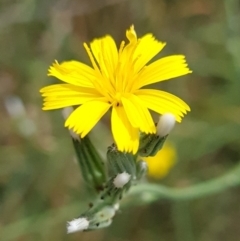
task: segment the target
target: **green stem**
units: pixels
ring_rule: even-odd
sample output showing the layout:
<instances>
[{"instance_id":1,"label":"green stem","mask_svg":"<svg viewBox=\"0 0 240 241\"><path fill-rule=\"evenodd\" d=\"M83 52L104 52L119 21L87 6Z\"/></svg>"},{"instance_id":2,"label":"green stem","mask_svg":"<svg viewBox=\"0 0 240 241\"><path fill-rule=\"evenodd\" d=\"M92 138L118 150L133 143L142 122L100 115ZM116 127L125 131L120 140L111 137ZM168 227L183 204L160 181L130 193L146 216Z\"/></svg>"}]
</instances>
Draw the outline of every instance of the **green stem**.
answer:
<instances>
[{"instance_id":1,"label":"green stem","mask_svg":"<svg viewBox=\"0 0 240 241\"><path fill-rule=\"evenodd\" d=\"M235 169L222 176L208 181L188 187L182 188L170 188L162 185L156 184L140 184L132 188L129 194L130 196L134 197L134 196L143 194L143 200L147 194L147 198L144 200L143 204L150 203L157 200L161 199L180 200L191 200L211 195L215 194L220 193L230 188L235 187L240 185L240 164Z\"/></svg>"},{"instance_id":2,"label":"green stem","mask_svg":"<svg viewBox=\"0 0 240 241\"><path fill-rule=\"evenodd\" d=\"M216 194L225 191L230 188L240 186L240 164L235 169L224 175L220 177L213 180L207 181L201 184L197 184L190 187L182 188L168 188L160 185L152 184L140 184L137 186L132 188L128 196L132 196L146 193L153 197L145 200L144 204L150 203L159 199L164 198L178 201L181 200L191 200L210 195ZM38 233L43 231L56 226L60 222L67 219L67 220L80 210L78 208L84 204L78 201L76 203L72 203L71 205L63 207L57 210L46 212L40 215L34 215L24 219L13 222L7 225L1 229L1 239L5 241L9 241L15 238L28 233L34 232ZM133 205L138 205L135 201ZM137 203L141 203L139 199Z\"/></svg>"}]
</instances>

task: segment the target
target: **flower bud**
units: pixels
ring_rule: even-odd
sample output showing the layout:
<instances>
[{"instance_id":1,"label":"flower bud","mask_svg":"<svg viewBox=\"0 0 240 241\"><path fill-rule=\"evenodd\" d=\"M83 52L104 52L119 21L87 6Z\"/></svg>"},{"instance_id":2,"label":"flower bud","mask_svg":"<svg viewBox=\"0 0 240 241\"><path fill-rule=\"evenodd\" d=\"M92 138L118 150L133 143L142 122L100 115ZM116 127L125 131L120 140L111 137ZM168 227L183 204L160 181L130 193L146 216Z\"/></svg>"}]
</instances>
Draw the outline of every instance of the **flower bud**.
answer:
<instances>
[{"instance_id":1,"label":"flower bud","mask_svg":"<svg viewBox=\"0 0 240 241\"><path fill-rule=\"evenodd\" d=\"M102 159L93 145L91 141L88 137L89 136L85 136L81 141L75 140L77 139L72 139L75 150L77 157L77 159L81 169L82 176L85 181L88 185L89 187L93 188L97 191L102 190L105 183L107 179L105 167L104 163Z\"/></svg>"},{"instance_id":2,"label":"flower bud","mask_svg":"<svg viewBox=\"0 0 240 241\"><path fill-rule=\"evenodd\" d=\"M157 125L157 135L160 135L158 136L163 137L169 134L173 128L175 124L175 117L174 115L170 113L167 113L165 114L161 116L160 115L159 121Z\"/></svg>"}]
</instances>

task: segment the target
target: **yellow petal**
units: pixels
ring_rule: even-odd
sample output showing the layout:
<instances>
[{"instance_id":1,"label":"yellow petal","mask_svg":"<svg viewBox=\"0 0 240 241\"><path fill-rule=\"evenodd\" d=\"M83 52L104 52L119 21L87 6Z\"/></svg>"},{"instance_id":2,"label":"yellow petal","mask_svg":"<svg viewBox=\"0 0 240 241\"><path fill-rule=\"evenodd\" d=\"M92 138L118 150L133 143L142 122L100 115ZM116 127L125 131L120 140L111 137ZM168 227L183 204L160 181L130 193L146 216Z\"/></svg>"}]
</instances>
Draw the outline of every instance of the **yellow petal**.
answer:
<instances>
[{"instance_id":1,"label":"yellow petal","mask_svg":"<svg viewBox=\"0 0 240 241\"><path fill-rule=\"evenodd\" d=\"M134 29L134 25L131 25L129 30L126 31L126 36L128 39L130 43L136 43L137 41L137 35Z\"/></svg>"},{"instance_id":2,"label":"yellow petal","mask_svg":"<svg viewBox=\"0 0 240 241\"><path fill-rule=\"evenodd\" d=\"M106 89L112 94L114 94L115 78L116 71L118 60L118 53L117 48L115 42L111 36L107 36L99 39L96 39L90 44L91 50L94 56L98 63L101 73L101 78L98 79L102 82L102 87Z\"/></svg>"},{"instance_id":3,"label":"yellow petal","mask_svg":"<svg viewBox=\"0 0 240 241\"><path fill-rule=\"evenodd\" d=\"M67 83L79 86L93 88L93 84L92 83L96 78L94 70L88 66L80 62L76 61L70 61L64 62L60 64L56 61L49 69L48 77L49 76L53 76Z\"/></svg>"},{"instance_id":4,"label":"yellow petal","mask_svg":"<svg viewBox=\"0 0 240 241\"><path fill-rule=\"evenodd\" d=\"M156 61L145 67L139 75L136 81L135 89L138 89L146 85L147 85L162 81L185 75L192 72L187 66L186 59L185 61L185 56L181 55L172 55L174 56L170 56L162 58Z\"/></svg>"},{"instance_id":5,"label":"yellow petal","mask_svg":"<svg viewBox=\"0 0 240 241\"><path fill-rule=\"evenodd\" d=\"M138 129L134 128L130 123L127 117L124 109L121 105L117 107L113 107L111 116L112 130L113 136L116 143L119 151L133 152L134 155L137 152L139 144L139 134Z\"/></svg>"},{"instance_id":6,"label":"yellow petal","mask_svg":"<svg viewBox=\"0 0 240 241\"><path fill-rule=\"evenodd\" d=\"M123 92L127 91L128 92L130 88L131 88L133 84L134 64L134 52L137 46L137 36L135 31L134 30L134 26L132 25L129 30L126 31L126 35L129 41L129 42L123 49L124 43L123 41L121 45L119 52L119 63L117 71L117 88L119 92Z\"/></svg>"},{"instance_id":7,"label":"yellow petal","mask_svg":"<svg viewBox=\"0 0 240 241\"><path fill-rule=\"evenodd\" d=\"M139 129L143 132L148 133L154 133L156 130L155 125L151 116L148 110L137 96L131 94L126 97L127 98L123 97L121 98L122 102L124 108L128 118L132 126Z\"/></svg>"},{"instance_id":8,"label":"yellow petal","mask_svg":"<svg viewBox=\"0 0 240 241\"><path fill-rule=\"evenodd\" d=\"M175 115L177 121L180 122L182 118L187 111L190 111L190 107L182 100L176 96L171 94L167 92L157 90L149 89L143 89L135 92L136 95L140 98L147 108L148 108L160 114L169 113L173 113L171 114Z\"/></svg>"},{"instance_id":9,"label":"yellow petal","mask_svg":"<svg viewBox=\"0 0 240 241\"><path fill-rule=\"evenodd\" d=\"M40 93L41 93L43 97L56 97L60 96L77 95L89 95L98 97L102 95L94 89L90 88L77 86L70 84L53 84L55 85L50 85L42 88L41 90L40 88Z\"/></svg>"},{"instance_id":10,"label":"yellow petal","mask_svg":"<svg viewBox=\"0 0 240 241\"><path fill-rule=\"evenodd\" d=\"M126 83L124 83L125 88L123 89L126 91L131 92L134 88L136 84L134 82L139 79L136 77L139 75L139 71L156 55L162 50L165 45L165 43L160 42L155 39L152 34L147 34L138 40L132 48L132 52L125 57L127 59L123 62L127 63L127 61L131 62L125 65L129 67L127 69L125 66L124 72L127 73Z\"/></svg>"},{"instance_id":11,"label":"yellow petal","mask_svg":"<svg viewBox=\"0 0 240 241\"><path fill-rule=\"evenodd\" d=\"M94 55L94 56L98 63L102 72L108 77L113 77L114 72L116 69L117 64L118 60L118 53L117 48L115 42L111 36L107 36L99 39L95 39L90 45L92 51Z\"/></svg>"},{"instance_id":12,"label":"yellow petal","mask_svg":"<svg viewBox=\"0 0 240 241\"><path fill-rule=\"evenodd\" d=\"M97 57L96 60L97 58L100 62L98 63L95 61L94 56L91 49L90 49L86 43L84 43L84 47L87 53L95 71L96 77L96 78L92 83L97 90L105 96L107 96L109 97L114 94L114 86L113 82L110 81L108 70L105 66L104 61L102 61L103 58L101 50L98 49L99 45L100 44L97 43L102 40L94 40L98 42L95 42L96 44L90 43L94 45L95 50L94 50ZM112 81L114 81L114 78L112 78ZM99 52L95 52L98 50Z\"/></svg>"},{"instance_id":13,"label":"yellow petal","mask_svg":"<svg viewBox=\"0 0 240 241\"><path fill-rule=\"evenodd\" d=\"M101 118L108 110L110 108L110 104L104 101L97 100L93 100L85 103L72 112L72 113L68 118L65 123L65 127L68 127L69 129L73 129L74 132L81 135L81 139L82 138L88 134L89 132L96 124Z\"/></svg>"},{"instance_id":14,"label":"yellow petal","mask_svg":"<svg viewBox=\"0 0 240 241\"><path fill-rule=\"evenodd\" d=\"M162 42L157 41L153 36L152 34L148 34L142 37L143 38L138 39L138 45L134 53L134 59L136 59L136 61L134 67L134 71L137 72L142 68L156 55L161 51L166 44Z\"/></svg>"},{"instance_id":15,"label":"yellow petal","mask_svg":"<svg viewBox=\"0 0 240 241\"><path fill-rule=\"evenodd\" d=\"M79 105L91 100L98 98L101 98L101 96L95 89L83 87L76 86L69 84L55 84L57 85L52 85L45 87L40 90L41 93L44 98L44 105L43 110L49 110L61 108L69 106Z\"/></svg>"},{"instance_id":16,"label":"yellow petal","mask_svg":"<svg viewBox=\"0 0 240 241\"><path fill-rule=\"evenodd\" d=\"M119 52L119 61L121 65L121 68L122 74L125 74L124 69L126 69L126 65L127 66L131 68L132 67L133 57L134 52L137 46L137 36L133 25L132 25L129 30L126 31L126 37L128 38L129 42L129 43L125 45L125 44L126 43L122 42ZM124 44L125 46L123 49Z\"/></svg>"}]
</instances>

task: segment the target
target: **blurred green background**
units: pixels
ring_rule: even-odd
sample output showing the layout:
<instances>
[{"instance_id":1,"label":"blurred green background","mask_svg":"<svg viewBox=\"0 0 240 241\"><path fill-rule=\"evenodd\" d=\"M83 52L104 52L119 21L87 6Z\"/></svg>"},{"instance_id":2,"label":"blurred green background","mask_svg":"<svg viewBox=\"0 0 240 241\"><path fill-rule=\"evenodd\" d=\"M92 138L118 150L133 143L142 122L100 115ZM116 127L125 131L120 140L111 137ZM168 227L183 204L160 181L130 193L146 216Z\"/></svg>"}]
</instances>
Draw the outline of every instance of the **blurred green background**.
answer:
<instances>
[{"instance_id":1,"label":"blurred green background","mask_svg":"<svg viewBox=\"0 0 240 241\"><path fill-rule=\"evenodd\" d=\"M184 54L194 74L161 84L156 87L176 94L190 105L192 110L186 117L181 125L177 125L170 137L171 142L176 146L178 157L177 164L166 178L158 182L166 186L182 188L221 176L236 166L240 164L240 96L240 0L51 0L0 0L0 162L0 241L61 241L65 240L118 241L203 241L240 240L240 204L240 187L229 189L221 193L186 201L161 199L147 205L134 206L139 200L133 200L124 206L115 218L111 227L103 230L66 235L65 222L77 216L87 208L90 197L83 184L77 164L74 160L74 154L68 132L63 126L61 111L45 112L41 110L42 101L39 92L39 88L58 81L46 76L48 66L56 59L60 61L74 59L90 63L81 43L110 33L118 43L125 38L125 31L133 23L139 36L151 32L160 40L168 43L159 56L171 54ZM90 133L92 139L103 155L107 146L111 144L111 137L107 130L109 124L107 118Z\"/></svg>"}]
</instances>

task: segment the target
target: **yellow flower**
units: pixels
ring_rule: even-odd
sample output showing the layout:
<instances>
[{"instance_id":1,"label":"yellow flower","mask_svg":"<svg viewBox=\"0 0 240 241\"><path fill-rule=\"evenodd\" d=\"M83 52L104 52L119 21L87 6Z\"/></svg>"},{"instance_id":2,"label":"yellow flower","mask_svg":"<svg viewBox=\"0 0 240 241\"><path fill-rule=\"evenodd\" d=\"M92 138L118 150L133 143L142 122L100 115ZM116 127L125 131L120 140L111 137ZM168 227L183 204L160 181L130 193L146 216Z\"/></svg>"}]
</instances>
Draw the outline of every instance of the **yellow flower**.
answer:
<instances>
[{"instance_id":1,"label":"yellow flower","mask_svg":"<svg viewBox=\"0 0 240 241\"><path fill-rule=\"evenodd\" d=\"M174 165L176 161L176 151L174 147L169 143L165 143L163 147L156 155L152 157L148 157L142 158L143 160L147 162L148 166L148 176L153 178L155 179L159 179L163 178L167 175Z\"/></svg>"},{"instance_id":2,"label":"yellow flower","mask_svg":"<svg viewBox=\"0 0 240 241\"><path fill-rule=\"evenodd\" d=\"M107 111L111 108L111 127L114 139L120 151L123 151L136 153L139 145L139 131L146 133L156 133L156 128L148 108L160 114L171 113L175 115L177 121L180 122L182 118L190 108L184 101L173 95L163 91L151 89L140 89L144 86L191 73L187 66L184 55L174 55L162 58L152 63L147 65L150 60L162 50L165 44L156 40L152 34L147 34L141 38L137 38L133 25L125 32L129 43L121 42L119 50L117 48L115 42L111 36L107 36L97 39L90 43L90 47L84 42L84 47L91 61L93 68L77 61L68 61L60 64L56 62L50 67L48 75L55 77L66 83L52 85L45 87L40 90L44 99L44 103L43 110L50 110L72 106L78 106L68 118L64 125L84 138Z\"/></svg>"}]
</instances>

